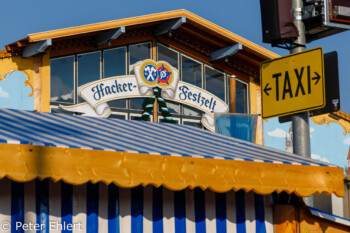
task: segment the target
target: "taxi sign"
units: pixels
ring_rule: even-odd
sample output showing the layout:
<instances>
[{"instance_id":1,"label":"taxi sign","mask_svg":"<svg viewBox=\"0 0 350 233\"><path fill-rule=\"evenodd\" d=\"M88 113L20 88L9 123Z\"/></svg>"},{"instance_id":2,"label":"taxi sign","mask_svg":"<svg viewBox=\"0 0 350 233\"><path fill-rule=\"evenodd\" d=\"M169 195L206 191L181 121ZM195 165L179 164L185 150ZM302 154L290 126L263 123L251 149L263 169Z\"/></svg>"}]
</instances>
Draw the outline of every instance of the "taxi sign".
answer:
<instances>
[{"instance_id":1,"label":"taxi sign","mask_svg":"<svg viewBox=\"0 0 350 233\"><path fill-rule=\"evenodd\" d=\"M312 49L271 60L262 63L260 67L261 83L262 109L262 118L268 118L287 115L325 107L325 85L324 64L323 51L321 47Z\"/></svg>"}]
</instances>

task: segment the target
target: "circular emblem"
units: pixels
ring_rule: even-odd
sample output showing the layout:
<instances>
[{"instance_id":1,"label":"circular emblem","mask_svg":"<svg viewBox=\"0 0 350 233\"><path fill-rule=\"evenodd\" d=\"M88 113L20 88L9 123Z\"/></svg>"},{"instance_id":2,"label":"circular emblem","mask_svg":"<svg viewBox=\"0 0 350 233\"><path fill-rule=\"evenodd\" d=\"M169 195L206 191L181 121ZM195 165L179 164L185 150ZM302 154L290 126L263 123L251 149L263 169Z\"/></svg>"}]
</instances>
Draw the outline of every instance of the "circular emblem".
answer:
<instances>
[{"instance_id":1,"label":"circular emblem","mask_svg":"<svg viewBox=\"0 0 350 233\"><path fill-rule=\"evenodd\" d=\"M163 65L157 68L158 77L156 78L158 78L158 82L165 84L164 83L170 84L168 83L169 81L171 76L171 72L169 72L169 69Z\"/></svg>"},{"instance_id":2,"label":"circular emblem","mask_svg":"<svg viewBox=\"0 0 350 233\"><path fill-rule=\"evenodd\" d=\"M152 83L156 82L157 80L157 71L156 67L152 64L146 64L143 69L143 77L147 82Z\"/></svg>"}]
</instances>

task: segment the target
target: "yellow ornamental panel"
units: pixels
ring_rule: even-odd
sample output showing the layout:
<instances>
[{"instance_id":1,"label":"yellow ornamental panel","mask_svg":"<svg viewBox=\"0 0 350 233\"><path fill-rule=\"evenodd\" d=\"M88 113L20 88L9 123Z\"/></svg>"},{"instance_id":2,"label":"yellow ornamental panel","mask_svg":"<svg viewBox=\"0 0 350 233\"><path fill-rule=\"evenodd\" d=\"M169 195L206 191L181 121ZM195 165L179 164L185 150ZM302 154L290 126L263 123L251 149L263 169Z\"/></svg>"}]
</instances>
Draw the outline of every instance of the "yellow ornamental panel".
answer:
<instances>
[{"instance_id":1,"label":"yellow ornamental panel","mask_svg":"<svg viewBox=\"0 0 350 233\"><path fill-rule=\"evenodd\" d=\"M325 83L324 66L323 51L321 47L286 56L268 61L262 63L260 69L261 76L262 110L262 114L263 118L268 118L292 114L307 111L324 107L325 103Z\"/></svg>"}]
</instances>

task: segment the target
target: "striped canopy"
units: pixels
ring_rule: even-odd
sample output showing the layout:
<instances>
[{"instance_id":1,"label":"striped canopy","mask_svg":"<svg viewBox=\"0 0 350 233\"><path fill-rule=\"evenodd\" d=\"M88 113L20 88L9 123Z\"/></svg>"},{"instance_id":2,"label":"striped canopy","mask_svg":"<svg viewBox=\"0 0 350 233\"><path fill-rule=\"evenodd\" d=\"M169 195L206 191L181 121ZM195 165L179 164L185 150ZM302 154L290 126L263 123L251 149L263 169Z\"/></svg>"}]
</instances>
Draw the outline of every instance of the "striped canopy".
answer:
<instances>
[{"instance_id":1,"label":"striped canopy","mask_svg":"<svg viewBox=\"0 0 350 233\"><path fill-rule=\"evenodd\" d=\"M0 146L2 162L0 166L0 176L7 176L15 180L24 181L36 178L45 178L49 177L55 180L64 180L73 184L80 184L88 181L97 182L114 183L123 187L134 187L141 184L163 185L174 190L197 187L206 188L221 192L240 189L251 190L261 194L284 191L293 192L301 196L310 195L315 192L335 193L343 196L343 170L323 162L297 156L293 154L276 150L192 127L173 124L168 124L112 119L102 119L61 114L39 113L16 110L0 109ZM8 160L12 161L10 165L3 162Z\"/></svg>"}]
</instances>

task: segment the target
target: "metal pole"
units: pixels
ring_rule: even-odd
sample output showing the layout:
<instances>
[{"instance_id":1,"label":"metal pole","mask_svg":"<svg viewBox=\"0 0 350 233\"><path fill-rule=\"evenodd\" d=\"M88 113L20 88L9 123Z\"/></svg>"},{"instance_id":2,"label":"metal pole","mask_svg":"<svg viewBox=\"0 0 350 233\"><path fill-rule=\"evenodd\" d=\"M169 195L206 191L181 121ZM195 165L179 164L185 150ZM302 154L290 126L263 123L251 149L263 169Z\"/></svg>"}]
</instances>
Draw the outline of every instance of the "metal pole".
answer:
<instances>
[{"instance_id":1,"label":"metal pole","mask_svg":"<svg viewBox=\"0 0 350 233\"><path fill-rule=\"evenodd\" d=\"M293 142L293 153L304 157L311 158L310 140L309 117L309 112L304 112L302 113L292 115ZM299 37L293 42L303 46L297 46L290 50L290 54L300 52L305 50L306 41L305 36L305 29L304 24L302 20L302 12L303 4L302 0L292 0L292 8L294 15L294 22L299 32ZM307 205L313 206L313 200L312 196L304 199Z\"/></svg>"}]
</instances>

